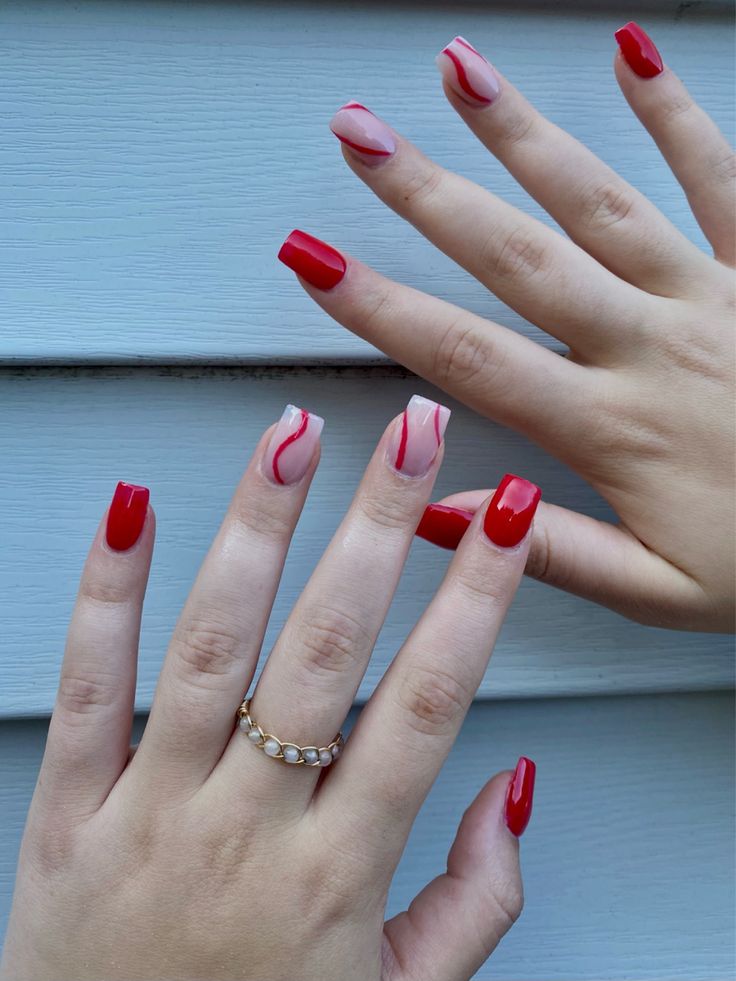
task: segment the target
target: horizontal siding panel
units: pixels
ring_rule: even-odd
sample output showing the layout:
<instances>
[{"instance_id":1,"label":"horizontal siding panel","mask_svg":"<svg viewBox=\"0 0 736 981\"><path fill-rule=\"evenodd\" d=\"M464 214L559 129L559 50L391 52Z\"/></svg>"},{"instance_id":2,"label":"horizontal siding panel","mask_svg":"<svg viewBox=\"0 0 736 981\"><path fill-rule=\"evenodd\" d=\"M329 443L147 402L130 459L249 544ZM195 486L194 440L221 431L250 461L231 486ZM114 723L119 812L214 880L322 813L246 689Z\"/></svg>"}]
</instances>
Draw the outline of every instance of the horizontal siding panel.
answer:
<instances>
[{"instance_id":1,"label":"horizontal siding panel","mask_svg":"<svg viewBox=\"0 0 736 981\"><path fill-rule=\"evenodd\" d=\"M158 537L144 620L137 703L141 711L148 707L171 629L248 456L261 433L291 400L326 416L322 462L292 548L264 650L269 647L344 511L382 428L415 391L439 398L439 392L399 368L367 369L29 369L0 373L0 535L4 550L0 573L0 673L0 716L44 714L52 707L65 631L83 558L117 478L150 485L158 519ZM647 629L564 593L530 581L522 584L479 694L484 698L702 689L731 686L734 677L733 638ZM523 474L543 486L546 500L606 519L609 508L578 478L522 438L451 402L454 412L447 435L447 452L435 496L463 489L493 486L506 470ZM449 554L417 541L360 692L361 700L370 693L439 583Z\"/></svg>"},{"instance_id":2,"label":"horizontal siding panel","mask_svg":"<svg viewBox=\"0 0 736 981\"><path fill-rule=\"evenodd\" d=\"M624 101L612 75L613 31L625 17L619 5L536 5L372 3L57 3L3 3L0 56L4 140L0 153L0 212L3 216L0 261L0 360L27 362L229 361L240 362L365 362L381 358L375 350L334 325L306 296L274 256L284 235L297 224L327 238L392 276L538 337L539 333L487 293L375 199L345 165L326 124L335 108L351 97L366 102L443 164L487 185L512 203L544 217L518 186L469 134L444 99L433 62L434 53L457 31L473 39L545 114L581 139L652 198L687 234L704 244L682 194L650 140ZM645 20L666 57L717 122L732 136L733 43L727 4L660 3Z\"/></svg>"},{"instance_id":3,"label":"horizontal siding panel","mask_svg":"<svg viewBox=\"0 0 736 981\"><path fill-rule=\"evenodd\" d=\"M476 978L583 981L602 977L694 981L720 981L733 976L734 840L733 701L726 693L475 704L442 773L419 814L390 893L388 915L401 911L430 878L444 871L447 852L464 808L492 773L513 765L520 751L537 759L538 777L533 819L521 843L527 905L521 918ZM21 831L43 749L44 721L0 723L0 805L4 819L0 833L0 938L4 931Z\"/></svg>"}]
</instances>

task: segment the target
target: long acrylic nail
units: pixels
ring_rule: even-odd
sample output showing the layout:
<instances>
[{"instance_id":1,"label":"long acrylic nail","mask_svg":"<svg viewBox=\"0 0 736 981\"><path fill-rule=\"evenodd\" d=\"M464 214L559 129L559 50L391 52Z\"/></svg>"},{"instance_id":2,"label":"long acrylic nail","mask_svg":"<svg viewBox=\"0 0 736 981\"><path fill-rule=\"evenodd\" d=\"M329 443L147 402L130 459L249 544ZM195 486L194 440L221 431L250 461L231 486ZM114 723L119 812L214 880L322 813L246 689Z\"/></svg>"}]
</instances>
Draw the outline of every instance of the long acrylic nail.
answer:
<instances>
[{"instance_id":1,"label":"long acrylic nail","mask_svg":"<svg viewBox=\"0 0 736 981\"><path fill-rule=\"evenodd\" d=\"M464 38L457 36L443 49L435 60L445 81L461 99L471 106L479 107L490 105L500 94L501 88L499 77L489 62Z\"/></svg>"},{"instance_id":2,"label":"long acrylic nail","mask_svg":"<svg viewBox=\"0 0 736 981\"><path fill-rule=\"evenodd\" d=\"M536 766L532 760L522 756L518 762L514 773L509 783L505 803L505 819L508 828L516 837L520 837L528 826L532 811Z\"/></svg>"},{"instance_id":3,"label":"long acrylic nail","mask_svg":"<svg viewBox=\"0 0 736 981\"><path fill-rule=\"evenodd\" d=\"M134 546L138 540L144 527L150 494L149 488L120 481L117 485L108 512L106 527L106 541L109 547L116 551L124 551Z\"/></svg>"},{"instance_id":4,"label":"long acrylic nail","mask_svg":"<svg viewBox=\"0 0 736 981\"><path fill-rule=\"evenodd\" d=\"M264 468L267 476L275 483L281 485L294 484L304 476L308 468L324 425L324 421L321 417L290 404L285 409L272 437L264 457Z\"/></svg>"},{"instance_id":5,"label":"long acrylic nail","mask_svg":"<svg viewBox=\"0 0 736 981\"><path fill-rule=\"evenodd\" d=\"M440 504L430 503L426 508L415 533L419 537L439 547L452 550L457 548L473 518L473 512L467 510Z\"/></svg>"},{"instance_id":6,"label":"long acrylic nail","mask_svg":"<svg viewBox=\"0 0 736 981\"><path fill-rule=\"evenodd\" d=\"M330 121L330 128L334 135L364 162L369 165L374 166L390 157L395 152L396 146L395 139L389 127L364 106L356 102L349 102L340 108Z\"/></svg>"},{"instance_id":7,"label":"long acrylic nail","mask_svg":"<svg viewBox=\"0 0 736 981\"><path fill-rule=\"evenodd\" d=\"M450 415L450 408L415 394L410 400L402 416L394 430L389 449L390 461L398 471L408 476L416 477L426 475L442 442L443 437Z\"/></svg>"},{"instance_id":8,"label":"long acrylic nail","mask_svg":"<svg viewBox=\"0 0 736 981\"><path fill-rule=\"evenodd\" d=\"M487 509L484 521L484 530L489 539L500 547L509 548L516 546L523 540L529 530L541 496L540 488L523 478L507 473L498 486Z\"/></svg>"},{"instance_id":9,"label":"long acrylic nail","mask_svg":"<svg viewBox=\"0 0 736 981\"><path fill-rule=\"evenodd\" d=\"M278 259L313 286L326 291L335 287L342 279L346 270L346 261L340 253L327 243L300 230L293 230L282 245L278 255Z\"/></svg>"},{"instance_id":10,"label":"long acrylic nail","mask_svg":"<svg viewBox=\"0 0 736 981\"><path fill-rule=\"evenodd\" d=\"M650 78L659 75L663 70L663 62L658 50L651 39L639 25L632 21L626 24L615 32L615 37L624 58L628 65L639 77Z\"/></svg>"}]
</instances>

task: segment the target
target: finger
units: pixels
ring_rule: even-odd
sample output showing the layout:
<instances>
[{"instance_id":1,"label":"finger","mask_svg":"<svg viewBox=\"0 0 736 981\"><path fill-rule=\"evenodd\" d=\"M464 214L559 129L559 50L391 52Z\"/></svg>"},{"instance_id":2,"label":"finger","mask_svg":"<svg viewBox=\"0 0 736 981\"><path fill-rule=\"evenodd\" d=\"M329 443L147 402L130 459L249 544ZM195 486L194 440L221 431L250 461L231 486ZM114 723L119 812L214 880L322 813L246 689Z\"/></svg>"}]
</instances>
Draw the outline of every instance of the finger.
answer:
<instances>
[{"instance_id":1,"label":"finger","mask_svg":"<svg viewBox=\"0 0 736 981\"><path fill-rule=\"evenodd\" d=\"M455 38L438 56L437 63L443 77L445 92L451 104L479 139L573 239L581 247L619 277L654 294L680 295L687 280L695 279L705 264L703 254L652 204L580 142L542 116L505 77L463 38ZM477 98L464 90L471 72Z\"/></svg>"},{"instance_id":2,"label":"finger","mask_svg":"<svg viewBox=\"0 0 736 981\"><path fill-rule=\"evenodd\" d=\"M696 619L688 623L686 611L702 608L700 587L691 577L645 546L624 528L542 501L536 516L525 573L531 577L612 609L633 620L654 625L668 623L675 629L704 629ZM417 530L419 536L442 547L456 548L470 524L473 515L490 493L487 489L450 495L427 509Z\"/></svg>"},{"instance_id":3,"label":"finger","mask_svg":"<svg viewBox=\"0 0 736 981\"><path fill-rule=\"evenodd\" d=\"M304 232L293 231L278 254L282 261L300 276L302 285L317 303L344 326L383 350L386 354L485 415L525 433L566 458L569 447L579 444L590 428L582 410L593 405L604 386L603 378L522 336L443 301L395 283Z\"/></svg>"},{"instance_id":4,"label":"finger","mask_svg":"<svg viewBox=\"0 0 736 981\"><path fill-rule=\"evenodd\" d=\"M223 779L232 794L233 772L242 773L244 763L257 770L257 782L271 798L283 790L294 807L303 809L311 798L320 772L318 750L326 748L339 730L351 706L391 602L420 516L429 498L442 459L443 437L450 410L421 396L413 396L403 414L390 424L373 455L351 506L288 619L264 667L251 701L251 716L273 740L265 739L264 751L256 753L239 732L223 761ZM299 767L300 774L266 756L279 754L288 762L316 764ZM311 746L311 754L300 755L295 747ZM278 742L291 744L282 750ZM328 753L323 762L332 762Z\"/></svg>"},{"instance_id":5,"label":"finger","mask_svg":"<svg viewBox=\"0 0 736 981\"><path fill-rule=\"evenodd\" d=\"M636 331L641 320L641 293L607 270L569 239L475 184L438 166L362 106L348 104L331 120L332 131L343 140L343 153L350 167L389 206L525 318L574 348L591 356L621 343L629 331ZM385 145L394 144L392 152L383 156L367 156L355 147L369 119L372 136L381 131Z\"/></svg>"},{"instance_id":6,"label":"finger","mask_svg":"<svg viewBox=\"0 0 736 981\"><path fill-rule=\"evenodd\" d=\"M534 779L534 764L522 757L514 774L500 773L486 784L464 814L448 857L447 871L427 884L411 903L409 908L386 922L385 931L391 956L398 967L392 977L430 981L464 981L474 975L520 915L523 907L523 894L517 837L509 830L507 813L510 794L518 785L527 811L531 809Z\"/></svg>"},{"instance_id":7,"label":"finger","mask_svg":"<svg viewBox=\"0 0 736 981\"><path fill-rule=\"evenodd\" d=\"M87 557L68 633L58 692L50 726L38 793L45 805L75 810L81 814L91 813L103 803L127 763L132 723L141 614L155 535L155 522L147 488L120 482Z\"/></svg>"},{"instance_id":8,"label":"finger","mask_svg":"<svg viewBox=\"0 0 736 981\"><path fill-rule=\"evenodd\" d=\"M151 713L135 759L135 767L161 789L169 790L171 783L185 792L198 788L213 769L232 733L237 709L253 676L288 547L319 458L319 442L323 419L291 405L286 408L279 423L264 435L235 493L221 527L207 555L175 629L156 690Z\"/></svg>"},{"instance_id":9,"label":"finger","mask_svg":"<svg viewBox=\"0 0 736 981\"><path fill-rule=\"evenodd\" d=\"M685 87L672 70L665 66L653 42L637 24L630 22L615 33L620 49L615 58L615 73L625 97L642 123L652 136L685 192L696 219L713 248L716 259L729 265L736 265L736 155L710 116L695 103Z\"/></svg>"},{"instance_id":10,"label":"finger","mask_svg":"<svg viewBox=\"0 0 736 981\"><path fill-rule=\"evenodd\" d=\"M507 474L489 503L478 513L456 553L441 586L360 715L340 761L316 798L317 814L341 813L349 805L354 814L350 830L383 855L399 855L415 816L446 758L485 672L498 633L521 578L529 547L529 531L539 499L539 489L524 479Z\"/></svg>"}]
</instances>

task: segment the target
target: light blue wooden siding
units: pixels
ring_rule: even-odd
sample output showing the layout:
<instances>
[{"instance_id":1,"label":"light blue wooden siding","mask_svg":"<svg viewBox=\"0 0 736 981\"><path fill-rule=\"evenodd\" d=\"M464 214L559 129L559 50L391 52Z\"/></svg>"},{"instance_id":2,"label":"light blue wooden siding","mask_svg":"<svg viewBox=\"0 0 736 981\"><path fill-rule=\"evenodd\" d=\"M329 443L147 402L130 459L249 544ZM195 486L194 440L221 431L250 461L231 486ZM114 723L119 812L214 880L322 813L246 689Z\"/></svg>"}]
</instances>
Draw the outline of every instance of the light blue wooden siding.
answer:
<instances>
[{"instance_id":1,"label":"light blue wooden siding","mask_svg":"<svg viewBox=\"0 0 736 981\"><path fill-rule=\"evenodd\" d=\"M389 898L389 916L404 908L427 880L444 871L446 856L464 808L493 773L513 765L521 751L537 758L539 766L534 815L521 844L526 900L524 914L477 977L550 981L605 979L724 981L733 976L734 841L732 837L734 776L724 748L733 744L733 702L728 693L568 700L526 701L475 704L451 755L416 822ZM42 751L45 723L20 720L0 726L0 806L4 817L0 853L0 932L6 915L20 833Z\"/></svg>"},{"instance_id":2,"label":"light blue wooden siding","mask_svg":"<svg viewBox=\"0 0 736 981\"><path fill-rule=\"evenodd\" d=\"M375 358L376 352L334 325L274 259L280 241L296 225L335 242L394 278L423 288L528 332L532 330L375 199L347 167L326 125L336 107L352 97L366 103L443 164L481 182L541 218L545 215L473 138L445 101L433 59L437 51L458 31L475 41L541 110L582 140L641 188L699 243L703 241L682 193L618 89L611 68L615 29L634 10L591 3L580 6L391 3L156 3L152 2L5 3L0 11L0 79L3 126L0 171L3 257L0 311L0 357L45 360L187 360L313 361ZM725 5L660 2L638 14L693 93L732 136L733 41Z\"/></svg>"},{"instance_id":3,"label":"light blue wooden siding","mask_svg":"<svg viewBox=\"0 0 736 981\"><path fill-rule=\"evenodd\" d=\"M544 113L583 140L650 196L698 243L704 244L677 186L614 83L612 30L631 15L644 22L693 93L732 138L734 61L731 4L644 0L633 9L593 2L533 4L384 2L7 2L0 5L0 364L0 652L0 936L10 898L17 846L51 710L65 627L86 546L118 477L150 483L160 525L146 610L137 706L147 709L171 625L254 441L287 400L305 404L327 416L322 463L292 549L269 642L342 514L379 431L413 391L433 395L431 387L385 364L380 354L341 330L309 301L274 256L283 235L297 224L336 242L396 279L427 289L534 336L541 337L378 203L347 169L326 124L334 108L350 97L364 101L443 163L547 220L500 166L476 144L444 101L433 63L434 53L458 31L478 43ZM489 775L527 753L540 764L535 818L522 844L527 900L523 918L479 976L536 979L644 978L716 981L733 975L733 704L734 659L732 639L645 629L560 592L528 582L523 585L453 755L419 816L392 890L389 913L401 908L443 865L460 813ZM542 484L547 500L606 518L608 509L581 481L524 440L455 406L438 494L493 484L505 469L523 473ZM442 575L448 556L418 541L359 697L367 696ZM217 361L252 367L204 367Z\"/></svg>"}]
</instances>

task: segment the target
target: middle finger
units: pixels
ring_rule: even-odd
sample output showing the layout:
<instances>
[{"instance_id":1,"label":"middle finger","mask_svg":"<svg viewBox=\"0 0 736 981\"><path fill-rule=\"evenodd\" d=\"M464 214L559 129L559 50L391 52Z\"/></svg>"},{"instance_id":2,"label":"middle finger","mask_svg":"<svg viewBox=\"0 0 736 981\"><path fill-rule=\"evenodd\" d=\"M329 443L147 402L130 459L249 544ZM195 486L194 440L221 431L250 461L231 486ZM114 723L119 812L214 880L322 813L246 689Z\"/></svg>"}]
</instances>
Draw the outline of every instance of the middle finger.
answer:
<instances>
[{"instance_id":1,"label":"middle finger","mask_svg":"<svg viewBox=\"0 0 736 981\"><path fill-rule=\"evenodd\" d=\"M335 114L330 127L344 145L344 155L351 168L390 207L413 224L425 236L525 318L587 356L618 346L639 329L648 296L610 272L573 242L479 186L437 165L361 105L350 103ZM387 148L378 154L376 147Z\"/></svg>"}]
</instances>

